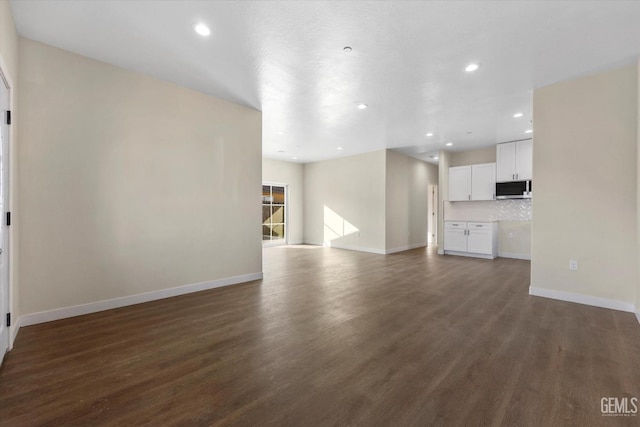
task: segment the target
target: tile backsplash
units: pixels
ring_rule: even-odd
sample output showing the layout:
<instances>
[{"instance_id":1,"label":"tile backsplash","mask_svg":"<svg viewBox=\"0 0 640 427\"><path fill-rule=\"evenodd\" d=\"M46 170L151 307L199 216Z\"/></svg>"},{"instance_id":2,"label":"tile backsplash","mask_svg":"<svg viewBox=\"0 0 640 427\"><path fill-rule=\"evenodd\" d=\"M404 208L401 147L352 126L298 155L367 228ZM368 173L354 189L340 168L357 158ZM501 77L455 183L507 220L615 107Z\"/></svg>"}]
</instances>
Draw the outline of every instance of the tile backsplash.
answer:
<instances>
[{"instance_id":1,"label":"tile backsplash","mask_svg":"<svg viewBox=\"0 0 640 427\"><path fill-rule=\"evenodd\" d=\"M515 200L485 201L478 201L444 202L444 216L445 220L466 221L532 221L531 199L517 199Z\"/></svg>"}]
</instances>

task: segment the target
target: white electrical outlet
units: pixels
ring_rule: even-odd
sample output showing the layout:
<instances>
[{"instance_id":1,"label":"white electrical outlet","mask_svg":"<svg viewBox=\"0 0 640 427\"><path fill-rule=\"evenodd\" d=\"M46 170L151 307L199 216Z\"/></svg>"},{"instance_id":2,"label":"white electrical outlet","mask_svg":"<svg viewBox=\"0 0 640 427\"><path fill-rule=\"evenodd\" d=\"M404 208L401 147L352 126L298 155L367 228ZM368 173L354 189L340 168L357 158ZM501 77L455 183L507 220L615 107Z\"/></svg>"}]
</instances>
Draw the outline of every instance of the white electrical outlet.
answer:
<instances>
[{"instance_id":1,"label":"white electrical outlet","mask_svg":"<svg viewBox=\"0 0 640 427\"><path fill-rule=\"evenodd\" d=\"M578 270L578 261L576 260L569 260L569 270L574 271Z\"/></svg>"}]
</instances>

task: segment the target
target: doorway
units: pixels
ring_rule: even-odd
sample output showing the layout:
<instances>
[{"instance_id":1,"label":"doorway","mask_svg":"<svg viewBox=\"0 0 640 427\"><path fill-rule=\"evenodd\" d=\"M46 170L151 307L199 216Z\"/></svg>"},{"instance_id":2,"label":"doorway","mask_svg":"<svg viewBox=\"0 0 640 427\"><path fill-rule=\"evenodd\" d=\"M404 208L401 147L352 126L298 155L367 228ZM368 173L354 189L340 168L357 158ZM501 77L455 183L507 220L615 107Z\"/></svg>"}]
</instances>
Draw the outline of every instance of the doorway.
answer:
<instances>
[{"instance_id":1,"label":"doorway","mask_svg":"<svg viewBox=\"0 0 640 427\"><path fill-rule=\"evenodd\" d=\"M428 186L428 196L429 200L428 207L429 212L428 227L428 236L427 240L428 244L437 244L437 235L438 213L438 186L433 184Z\"/></svg>"},{"instance_id":2,"label":"doorway","mask_svg":"<svg viewBox=\"0 0 640 427\"><path fill-rule=\"evenodd\" d=\"M9 289L9 243L8 222L5 222L9 205L9 152L10 106L10 90L11 86L6 77L3 67L0 67L0 110L1 114L0 125L0 317L0 363L2 363L4 356L10 345L9 326L9 300L10 296Z\"/></svg>"},{"instance_id":3,"label":"doorway","mask_svg":"<svg viewBox=\"0 0 640 427\"><path fill-rule=\"evenodd\" d=\"M262 236L263 246L270 246L283 245L287 244L288 226L287 197L288 187L286 184L270 183L263 183L262 190Z\"/></svg>"}]
</instances>

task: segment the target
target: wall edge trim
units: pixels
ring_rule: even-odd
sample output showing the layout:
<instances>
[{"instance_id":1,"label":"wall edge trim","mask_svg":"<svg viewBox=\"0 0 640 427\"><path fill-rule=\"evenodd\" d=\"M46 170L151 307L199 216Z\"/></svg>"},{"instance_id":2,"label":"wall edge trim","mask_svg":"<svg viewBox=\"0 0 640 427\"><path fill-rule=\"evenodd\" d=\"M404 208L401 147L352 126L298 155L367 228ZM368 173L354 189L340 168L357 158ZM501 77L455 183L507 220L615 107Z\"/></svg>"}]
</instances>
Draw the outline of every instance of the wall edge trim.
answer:
<instances>
[{"instance_id":1,"label":"wall edge trim","mask_svg":"<svg viewBox=\"0 0 640 427\"><path fill-rule=\"evenodd\" d=\"M21 327L89 314L112 309L144 303L221 287L263 279L263 272L259 272L224 278L211 281L181 286L116 298L83 304L27 314L20 316L17 324Z\"/></svg>"},{"instance_id":2,"label":"wall edge trim","mask_svg":"<svg viewBox=\"0 0 640 427\"><path fill-rule=\"evenodd\" d=\"M405 251L415 249L422 247L426 247L427 246L427 242L421 242L421 243L410 245L388 249L384 252L387 254L391 254Z\"/></svg>"},{"instance_id":3,"label":"wall edge trim","mask_svg":"<svg viewBox=\"0 0 640 427\"><path fill-rule=\"evenodd\" d=\"M499 257L515 259L527 260L531 260L531 255L529 254L516 253L504 252L498 252Z\"/></svg>"},{"instance_id":4,"label":"wall edge trim","mask_svg":"<svg viewBox=\"0 0 640 427\"><path fill-rule=\"evenodd\" d=\"M529 293L530 295L580 304L615 310L632 313L636 313L636 308L634 304L628 302L587 295L579 294L556 290L529 286Z\"/></svg>"}]
</instances>

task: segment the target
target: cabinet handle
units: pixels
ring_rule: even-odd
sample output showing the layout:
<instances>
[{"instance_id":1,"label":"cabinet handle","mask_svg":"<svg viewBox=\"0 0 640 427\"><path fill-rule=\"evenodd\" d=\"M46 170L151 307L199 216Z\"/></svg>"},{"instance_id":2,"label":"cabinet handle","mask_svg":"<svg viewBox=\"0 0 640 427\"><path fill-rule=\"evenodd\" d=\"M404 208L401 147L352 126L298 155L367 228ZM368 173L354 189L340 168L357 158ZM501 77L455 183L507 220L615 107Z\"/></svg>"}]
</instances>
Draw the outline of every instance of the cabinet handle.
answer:
<instances>
[{"instance_id":1,"label":"cabinet handle","mask_svg":"<svg viewBox=\"0 0 640 427\"><path fill-rule=\"evenodd\" d=\"M516 174L516 179L518 179L518 174Z\"/></svg>"},{"instance_id":2,"label":"cabinet handle","mask_svg":"<svg viewBox=\"0 0 640 427\"><path fill-rule=\"evenodd\" d=\"M471 200L471 195L468 195L468 199Z\"/></svg>"}]
</instances>

